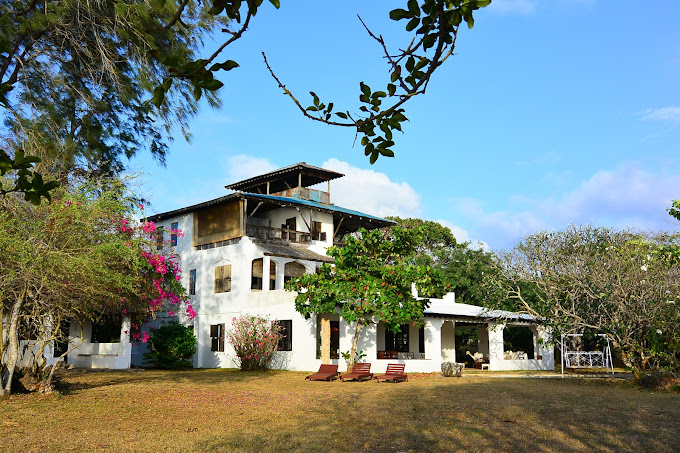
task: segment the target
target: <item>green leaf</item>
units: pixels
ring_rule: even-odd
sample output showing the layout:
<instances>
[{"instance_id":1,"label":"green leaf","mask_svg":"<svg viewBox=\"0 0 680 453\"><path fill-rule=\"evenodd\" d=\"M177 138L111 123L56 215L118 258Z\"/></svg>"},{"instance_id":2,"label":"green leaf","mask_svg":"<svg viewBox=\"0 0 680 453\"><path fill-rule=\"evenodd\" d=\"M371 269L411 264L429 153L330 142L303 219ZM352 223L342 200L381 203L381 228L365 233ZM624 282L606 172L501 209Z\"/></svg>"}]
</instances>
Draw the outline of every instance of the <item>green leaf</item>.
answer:
<instances>
[{"instance_id":1,"label":"green leaf","mask_svg":"<svg viewBox=\"0 0 680 453\"><path fill-rule=\"evenodd\" d=\"M196 86L194 86L193 94L196 101L200 100L200 99L202 95L202 90L200 87Z\"/></svg>"},{"instance_id":2,"label":"green leaf","mask_svg":"<svg viewBox=\"0 0 680 453\"><path fill-rule=\"evenodd\" d=\"M165 95L165 91L162 86L160 86L155 88L152 100L153 104L158 108L161 106L164 100Z\"/></svg>"},{"instance_id":3,"label":"green leaf","mask_svg":"<svg viewBox=\"0 0 680 453\"><path fill-rule=\"evenodd\" d=\"M397 9L390 11L389 16L391 19L397 21L402 19L411 17L413 16L410 12L403 9Z\"/></svg>"},{"instance_id":4,"label":"green leaf","mask_svg":"<svg viewBox=\"0 0 680 453\"><path fill-rule=\"evenodd\" d=\"M278 0L269 0L272 5L277 9L281 8L280 7L280 1Z\"/></svg>"},{"instance_id":5,"label":"green leaf","mask_svg":"<svg viewBox=\"0 0 680 453\"><path fill-rule=\"evenodd\" d=\"M435 43L437 38L436 34L433 33L428 35L423 39L423 49L426 50L429 48L433 47Z\"/></svg>"},{"instance_id":6,"label":"green leaf","mask_svg":"<svg viewBox=\"0 0 680 453\"><path fill-rule=\"evenodd\" d=\"M212 79L208 80L203 80L198 82L193 85L210 91L214 91L220 88L224 85L221 81L215 79Z\"/></svg>"},{"instance_id":7,"label":"green leaf","mask_svg":"<svg viewBox=\"0 0 680 453\"><path fill-rule=\"evenodd\" d=\"M409 11L412 15L416 16L420 15L420 9L417 0L408 0L408 3L407 3Z\"/></svg>"},{"instance_id":8,"label":"green leaf","mask_svg":"<svg viewBox=\"0 0 680 453\"><path fill-rule=\"evenodd\" d=\"M391 96L393 96L395 94L396 90L396 85L392 84L388 84L387 86L388 90L388 94Z\"/></svg>"},{"instance_id":9,"label":"green leaf","mask_svg":"<svg viewBox=\"0 0 680 453\"><path fill-rule=\"evenodd\" d=\"M228 60L223 63L219 63L215 64L210 67L210 71L215 71L222 70L229 71L237 67L240 67L238 63L232 60Z\"/></svg>"},{"instance_id":10,"label":"green leaf","mask_svg":"<svg viewBox=\"0 0 680 453\"><path fill-rule=\"evenodd\" d=\"M320 100L316 93L312 91L310 91L310 94L313 98L313 103L316 108L317 106L317 111L318 109L320 104Z\"/></svg>"},{"instance_id":11,"label":"green leaf","mask_svg":"<svg viewBox=\"0 0 680 453\"><path fill-rule=\"evenodd\" d=\"M343 119L347 119L348 117L345 113L339 112L334 113L339 117Z\"/></svg>"},{"instance_id":12,"label":"green leaf","mask_svg":"<svg viewBox=\"0 0 680 453\"><path fill-rule=\"evenodd\" d=\"M413 71L415 64L415 60L413 56L409 56L409 58L408 58L405 66L407 70L409 73Z\"/></svg>"},{"instance_id":13,"label":"green leaf","mask_svg":"<svg viewBox=\"0 0 680 453\"><path fill-rule=\"evenodd\" d=\"M410 32L416 28L420 23L420 18L418 17L414 17L407 23L406 27L406 31Z\"/></svg>"},{"instance_id":14,"label":"green leaf","mask_svg":"<svg viewBox=\"0 0 680 453\"><path fill-rule=\"evenodd\" d=\"M379 152L376 150L372 152L369 160L371 165L373 165L377 160L379 156Z\"/></svg>"}]
</instances>

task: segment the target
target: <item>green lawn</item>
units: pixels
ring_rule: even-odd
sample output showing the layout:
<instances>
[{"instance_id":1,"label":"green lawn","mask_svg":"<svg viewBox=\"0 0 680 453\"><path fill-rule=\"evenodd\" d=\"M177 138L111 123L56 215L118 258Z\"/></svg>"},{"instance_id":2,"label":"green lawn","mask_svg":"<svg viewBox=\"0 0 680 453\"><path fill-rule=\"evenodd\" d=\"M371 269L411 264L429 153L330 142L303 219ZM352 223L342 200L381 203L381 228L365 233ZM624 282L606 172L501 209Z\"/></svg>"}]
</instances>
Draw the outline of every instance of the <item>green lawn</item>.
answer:
<instances>
[{"instance_id":1,"label":"green lawn","mask_svg":"<svg viewBox=\"0 0 680 453\"><path fill-rule=\"evenodd\" d=\"M61 396L19 395L0 401L0 451L363 451L553 451L680 452L680 393L640 390L627 383L598 380L496 378L476 375L458 378L414 374L409 382L396 384L369 382L307 382L304 373L288 372L247 373L231 370L193 370L184 372L134 371L120 372L67 372Z\"/></svg>"}]
</instances>

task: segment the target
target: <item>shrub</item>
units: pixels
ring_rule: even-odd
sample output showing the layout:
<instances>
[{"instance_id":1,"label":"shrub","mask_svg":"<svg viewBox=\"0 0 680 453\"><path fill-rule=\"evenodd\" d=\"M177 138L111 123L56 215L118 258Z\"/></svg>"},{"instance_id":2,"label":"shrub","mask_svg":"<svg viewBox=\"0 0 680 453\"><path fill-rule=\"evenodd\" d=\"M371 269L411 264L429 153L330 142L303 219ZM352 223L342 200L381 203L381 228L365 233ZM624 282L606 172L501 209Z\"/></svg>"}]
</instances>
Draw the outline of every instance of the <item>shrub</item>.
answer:
<instances>
[{"instance_id":1,"label":"shrub","mask_svg":"<svg viewBox=\"0 0 680 453\"><path fill-rule=\"evenodd\" d=\"M148 342L149 352L145 353L145 358L155 367L163 369L175 369L192 368L191 358L196 351L196 344L197 342L192 329L184 326L175 321L151 331L151 336Z\"/></svg>"},{"instance_id":2,"label":"shrub","mask_svg":"<svg viewBox=\"0 0 680 453\"><path fill-rule=\"evenodd\" d=\"M234 349L236 354L236 362L242 371L254 371L265 370L272 359L278 348L278 343L281 337L280 332L280 326L275 322L271 322L269 319L255 315L243 315L238 318L234 318L232 326L226 335L227 339Z\"/></svg>"}]
</instances>

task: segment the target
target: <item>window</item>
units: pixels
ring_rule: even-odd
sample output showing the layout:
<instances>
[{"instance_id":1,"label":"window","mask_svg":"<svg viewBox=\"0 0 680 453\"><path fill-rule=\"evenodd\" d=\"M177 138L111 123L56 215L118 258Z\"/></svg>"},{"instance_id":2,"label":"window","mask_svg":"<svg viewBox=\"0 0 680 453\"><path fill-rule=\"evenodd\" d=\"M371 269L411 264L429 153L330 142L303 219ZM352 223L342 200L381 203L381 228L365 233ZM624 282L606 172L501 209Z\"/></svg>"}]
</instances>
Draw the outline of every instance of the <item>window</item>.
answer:
<instances>
[{"instance_id":1,"label":"window","mask_svg":"<svg viewBox=\"0 0 680 453\"><path fill-rule=\"evenodd\" d=\"M340 342L339 321L330 320L330 359L340 359L339 347L340 349ZM318 329L317 330L317 347L316 358L319 359L321 358L321 335L320 324L321 316L318 317L319 322L317 322Z\"/></svg>"},{"instance_id":2,"label":"window","mask_svg":"<svg viewBox=\"0 0 680 453\"><path fill-rule=\"evenodd\" d=\"M171 246L177 246L177 238L178 226L178 222L175 222L171 224L171 236L170 243L171 241Z\"/></svg>"},{"instance_id":3,"label":"window","mask_svg":"<svg viewBox=\"0 0 680 453\"><path fill-rule=\"evenodd\" d=\"M196 293L196 277L197 277L196 273L196 269L191 269L190 272L189 291L189 295L195 295Z\"/></svg>"},{"instance_id":4,"label":"window","mask_svg":"<svg viewBox=\"0 0 680 453\"><path fill-rule=\"evenodd\" d=\"M224 352L225 328L225 324L210 325L211 349L211 351L218 352Z\"/></svg>"},{"instance_id":5,"label":"window","mask_svg":"<svg viewBox=\"0 0 680 453\"><path fill-rule=\"evenodd\" d=\"M424 354L425 352L425 330L423 325L419 329L419 353Z\"/></svg>"},{"instance_id":6,"label":"window","mask_svg":"<svg viewBox=\"0 0 680 453\"><path fill-rule=\"evenodd\" d=\"M292 279L297 278L303 276L306 272L305 268L302 264L295 262L290 262L285 264L284 269L284 283Z\"/></svg>"},{"instance_id":7,"label":"window","mask_svg":"<svg viewBox=\"0 0 680 453\"><path fill-rule=\"evenodd\" d=\"M260 259L256 259L252 261L251 272L251 290L263 290L263 260L261 257Z\"/></svg>"},{"instance_id":8,"label":"window","mask_svg":"<svg viewBox=\"0 0 680 453\"><path fill-rule=\"evenodd\" d=\"M92 326L91 343L116 343L120 341L121 333L121 322L118 320L114 320L109 318L105 318L97 322L93 322Z\"/></svg>"},{"instance_id":9,"label":"window","mask_svg":"<svg viewBox=\"0 0 680 453\"><path fill-rule=\"evenodd\" d=\"M163 247L164 237L164 229L162 226L158 226L155 232L155 240L157 248L160 249Z\"/></svg>"},{"instance_id":10,"label":"window","mask_svg":"<svg viewBox=\"0 0 680 453\"><path fill-rule=\"evenodd\" d=\"M400 332L394 332L387 327L385 327L385 350L391 350L401 352L409 352L409 324L405 324L400 326Z\"/></svg>"},{"instance_id":11,"label":"window","mask_svg":"<svg viewBox=\"0 0 680 453\"><path fill-rule=\"evenodd\" d=\"M281 327L280 332L281 337L278 344L278 350L283 351L292 351L292 320L281 320L277 321L280 327Z\"/></svg>"},{"instance_id":12,"label":"window","mask_svg":"<svg viewBox=\"0 0 680 453\"><path fill-rule=\"evenodd\" d=\"M295 235L296 227L296 218L290 218L286 219L286 223L281 225L282 231L282 239L291 241L296 242L296 233Z\"/></svg>"},{"instance_id":13,"label":"window","mask_svg":"<svg viewBox=\"0 0 680 453\"><path fill-rule=\"evenodd\" d=\"M326 239L326 233L321 231L322 229L322 224L321 222L313 221L312 223L312 227L311 236L312 240L316 240L325 241Z\"/></svg>"},{"instance_id":14,"label":"window","mask_svg":"<svg viewBox=\"0 0 680 453\"><path fill-rule=\"evenodd\" d=\"M262 290L264 282L263 281L263 261L265 261L261 258L259 259L253 260L252 264L251 275L251 290ZM276 263L270 260L268 285L270 290L274 290L276 286Z\"/></svg>"},{"instance_id":15,"label":"window","mask_svg":"<svg viewBox=\"0 0 680 453\"><path fill-rule=\"evenodd\" d=\"M216 294L218 293L231 292L231 264L227 265L217 266L215 268L214 293Z\"/></svg>"}]
</instances>

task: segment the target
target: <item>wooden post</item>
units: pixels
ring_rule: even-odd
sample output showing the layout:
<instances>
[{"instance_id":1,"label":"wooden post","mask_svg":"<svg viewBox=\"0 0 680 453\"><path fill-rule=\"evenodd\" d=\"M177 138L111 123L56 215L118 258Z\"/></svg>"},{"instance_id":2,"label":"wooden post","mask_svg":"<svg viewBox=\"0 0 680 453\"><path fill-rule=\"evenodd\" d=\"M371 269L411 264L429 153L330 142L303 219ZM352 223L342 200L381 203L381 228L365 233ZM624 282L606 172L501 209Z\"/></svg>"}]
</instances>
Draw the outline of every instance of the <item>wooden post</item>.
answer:
<instances>
[{"instance_id":1,"label":"wooden post","mask_svg":"<svg viewBox=\"0 0 680 453\"><path fill-rule=\"evenodd\" d=\"M331 331L329 318L321 318L321 356L322 364L330 364Z\"/></svg>"}]
</instances>

